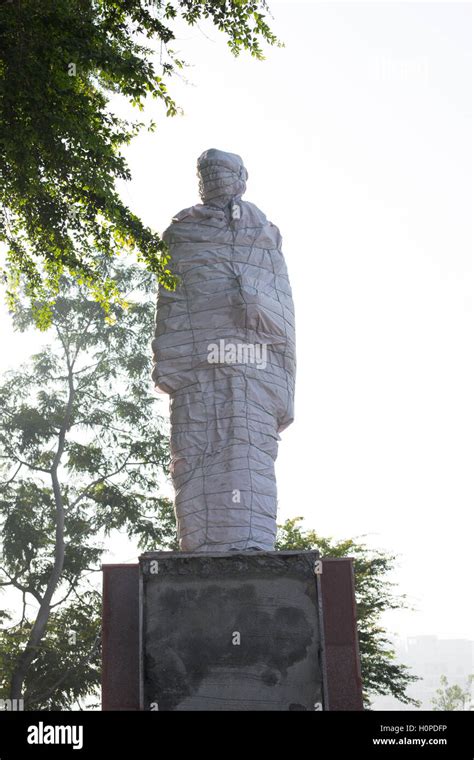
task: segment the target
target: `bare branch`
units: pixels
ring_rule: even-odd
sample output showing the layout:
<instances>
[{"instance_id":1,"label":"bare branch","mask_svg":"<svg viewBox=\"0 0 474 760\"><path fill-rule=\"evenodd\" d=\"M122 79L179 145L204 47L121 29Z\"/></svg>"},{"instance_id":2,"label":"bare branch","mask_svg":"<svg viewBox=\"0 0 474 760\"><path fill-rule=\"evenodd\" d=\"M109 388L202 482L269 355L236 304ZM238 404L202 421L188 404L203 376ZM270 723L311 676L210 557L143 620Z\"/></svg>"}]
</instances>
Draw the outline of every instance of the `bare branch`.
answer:
<instances>
[{"instance_id":1,"label":"bare branch","mask_svg":"<svg viewBox=\"0 0 474 760\"><path fill-rule=\"evenodd\" d=\"M0 483L0 488L3 488L7 486L12 482L14 481L20 470L24 463L20 462L18 467L12 476L7 480L2 483Z\"/></svg>"},{"instance_id":2,"label":"bare branch","mask_svg":"<svg viewBox=\"0 0 474 760\"><path fill-rule=\"evenodd\" d=\"M27 593L34 597L39 604L42 602L42 597L38 592L23 584L17 579L29 568L24 568L20 571L13 577L2 567L0 570L9 578L9 582L0 582L0 586L12 586L18 590L22 592Z\"/></svg>"},{"instance_id":3,"label":"bare branch","mask_svg":"<svg viewBox=\"0 0 474 760\"><path fill-rule=\"evenodd\" d=\"M50 470L46 468L41 467L34 465L31 463L21 459L15 454L10 455L16 462L20 463L20 466L24 466L31 470L45 473L46 474L50 474Z\"/></svg>"},{"instance_id":4,"label":"bare branch","mask_svg":"<svg viewBox=\"0 0 474 760\"><path fill-rule=\"evenodd\" d=\"M70 583L70 586L67 592L60 601L56 602L55 603L50 605L50 610L57 606L58 606L64 603L69 597L73 591L75 591L80 579L76 577L76 580Z\"/></svg>"}]
</instances>

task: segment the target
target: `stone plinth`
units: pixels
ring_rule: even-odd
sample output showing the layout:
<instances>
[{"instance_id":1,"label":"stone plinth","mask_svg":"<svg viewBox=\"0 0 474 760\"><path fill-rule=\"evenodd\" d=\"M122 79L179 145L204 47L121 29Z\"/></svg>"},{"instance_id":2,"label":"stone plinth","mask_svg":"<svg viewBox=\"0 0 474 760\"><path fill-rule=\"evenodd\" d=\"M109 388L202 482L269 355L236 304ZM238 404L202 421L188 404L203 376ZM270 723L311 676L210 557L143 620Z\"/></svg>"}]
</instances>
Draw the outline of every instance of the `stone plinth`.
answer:
<instances>
[{"instance_id":1,"label":"stone plinth","mask_svg":"<svg viewBox=\"0 0 474 760\"><path fill-rule=\"evenodd\" d=\"M322 565L316 552L279 552L247 551L222 554L201 554L161 552L144 554L140 559L141 611L141 709L167 711L216 710L322 710L327 702L324 678L322 610L319 575Z\"/></svg>"},{"instance_id":2,"label":"stone plinth","mask_svg":"<svg viewBox=\"0 0 474 760\"><path fill-rule=\"evenodd\" d=\"M103 565L102 687L102 709L108 711L145 709L145 704L139 641L140 615L139 580L140 576L138 564ZM323 557L322 561L322 574L316 578L316 592L308 574L310 608L316 609L315 595L320 589L323 609L324 657L327 679L327 702L323 697L324 709L332 711L358 711L363 709L359 651L357 634L353 563L350 558L333 558ZM188 628L186 634L192 654L185 656L181 666L176 659L174 668L180 675L176 689L183 695L185 662L196 661L193 651L193 641ZM222 626L220 609L214 617L222 632L221 656L225 661L230 627L235 632L235 626L227 620ZM283 663L284 648L275 664L265 661L266 679L275 681L275 689L282 693L278 680L278 665ZM226 656L233 664L247 654L235 644L236 651ZM170 650L179 632L170 624L164 623L163 628L168 627ZM251 622L244 626L240 621L240 648L243 645L242 631L252 634ZM202 641L201 624L196 610L196 641ZM276 617L275 603L273 601L267 611L270 621ZM287 678L291 685L295 667L291 664L287 669ZM293 705L304 705L300 695L297 700L288 703L287 710ZM164 572L163 558L171 555L154 555ZM287 603L279 596L276 603L283 608ZM182 613L178 610L173 613L177 624ZM146 709L160 708L159 703ZM244 704L238 709L251 709ZM316 681L320 684L319 676L316 670ZM309 561L307 570L310 575L311 565ZM188 598L193 599L193 587ZM223 609L230 609L227 601ZM160 662L160 649L156 653ZM140 691L143 704L140 708ZM293 597L288 606L293 606ZM254 661L250 668L257 667ZM225 699L229 696L225 689ZM250 685L247 694L253 689Z\"/></svg>"}]
</instances>

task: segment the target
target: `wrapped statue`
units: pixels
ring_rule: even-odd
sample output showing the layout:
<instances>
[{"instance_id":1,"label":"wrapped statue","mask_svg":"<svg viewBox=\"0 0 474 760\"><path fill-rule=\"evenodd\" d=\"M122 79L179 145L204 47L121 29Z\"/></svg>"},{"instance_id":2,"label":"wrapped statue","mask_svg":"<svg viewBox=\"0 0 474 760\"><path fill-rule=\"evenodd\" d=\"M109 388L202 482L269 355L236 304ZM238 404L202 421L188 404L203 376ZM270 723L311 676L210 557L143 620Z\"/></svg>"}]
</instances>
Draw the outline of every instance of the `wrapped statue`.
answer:
<instances>
[{"instance_id":1,"label":"wrapped statue","mask_svg":"<svg viewBox=\"0 0 474 760\"><path fill-rule=\"evenodd\" d=\"M254 204L242 200L248 175L239 155L210 148L199 157L197 166L202 203L178 212L163 235L171 254L170 270L179 278L175 292L160 287L157 305L153 377L156 387L170 395L172 476L180 550L194 552L225 552L233 550L273 550L276 533L277 494L274 468L280 434L293 420L295 367L294 306L279 231Z\"/></svg>"}]
</instances>

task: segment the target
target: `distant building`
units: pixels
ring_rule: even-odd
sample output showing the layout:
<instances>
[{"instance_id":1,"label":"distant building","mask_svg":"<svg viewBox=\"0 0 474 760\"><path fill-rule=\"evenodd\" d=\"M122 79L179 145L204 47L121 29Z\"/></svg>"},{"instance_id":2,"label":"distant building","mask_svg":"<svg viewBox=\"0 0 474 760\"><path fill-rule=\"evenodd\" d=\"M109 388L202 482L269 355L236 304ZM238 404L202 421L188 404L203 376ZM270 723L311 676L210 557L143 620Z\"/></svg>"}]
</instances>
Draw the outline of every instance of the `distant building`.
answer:
<instances>
[{"instance_id":1,"label":"distant building","mask_svg":"<svg viewBox=\"0 0 474 760\"><path fill-rule=\"evenodd\" d=\"M420 709L429 710L433 709L431 701L440 685L440 679L442 675L446 676L450 686L456 683L464 687L468 676L474 672L474 642L466 639L440 639L432 635L410 637L395 644L395 649L398 661L410 667L412 673L421 679L408 688L407 693L421 702ZM403 704L394 698L389 696L374 698L372 706L374 710L388 710L392 709L409 710L417 709L412 706Z\"/></svg>"}]
</instances>

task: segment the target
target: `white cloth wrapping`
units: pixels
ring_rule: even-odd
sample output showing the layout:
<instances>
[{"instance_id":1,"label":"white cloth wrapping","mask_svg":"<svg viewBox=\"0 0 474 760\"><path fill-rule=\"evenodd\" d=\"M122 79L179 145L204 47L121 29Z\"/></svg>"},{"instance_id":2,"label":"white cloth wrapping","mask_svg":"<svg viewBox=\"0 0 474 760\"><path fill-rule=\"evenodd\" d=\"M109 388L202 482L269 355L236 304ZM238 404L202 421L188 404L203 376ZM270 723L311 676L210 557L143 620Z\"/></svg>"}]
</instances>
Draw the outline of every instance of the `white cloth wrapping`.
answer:
<instances>
[{"instance_id":1,"label":"white cloth wrapping","mask_svg":"<svg viewBox=\"0 0 474 760\"><path fill-rule=\"evenodd\" d=\"M295 366L294 308L279 231L255 205L241 200L248 174L239 156L210 149L197 160L202 203L179 212L163 235L171 251L170 270L180 278L175 292L160 287L157 306L153 377L157 387L170 395L172 478L176 494L175 507L181 551L204 552L275 548L277 496L274 468L280 432L293 421Z\"/></svg>"}]
</instances>

